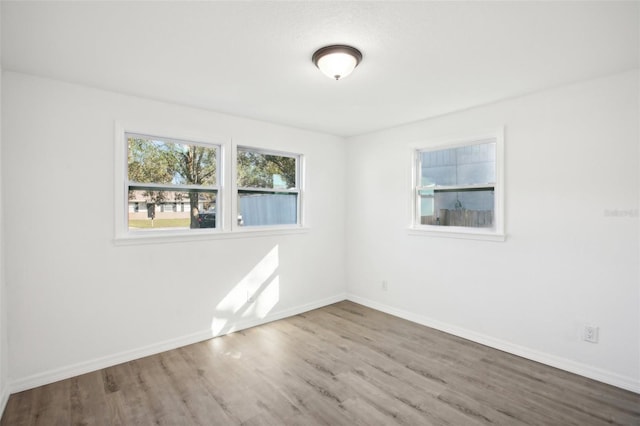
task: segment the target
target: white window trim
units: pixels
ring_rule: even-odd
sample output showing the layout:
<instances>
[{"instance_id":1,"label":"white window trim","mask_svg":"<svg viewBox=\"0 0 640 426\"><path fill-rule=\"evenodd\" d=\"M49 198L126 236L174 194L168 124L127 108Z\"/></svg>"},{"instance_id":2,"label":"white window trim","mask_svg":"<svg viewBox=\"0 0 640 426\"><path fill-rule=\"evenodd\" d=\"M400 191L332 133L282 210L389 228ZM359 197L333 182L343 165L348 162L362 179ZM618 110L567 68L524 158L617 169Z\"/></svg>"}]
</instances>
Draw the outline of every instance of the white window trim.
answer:
<instances>
[{"instance_id":1,"label":"white window trim","mask_svg":"<svg viewBox=\"0 0 640 426\"><path fill-rule=\"evenodd\" d=\"M213 137L209 135L196 134L179 129L145 125L116 121L114 135L114 210L114 245L128 245L149 244L226 239L262 237L308 233L309 228L305 226L304 198L304 154L298 154L299 198L299 217L298 224L292 225L249 227L241 227L237 225L237 214L236 159L237 147L230 137ZM218 196L217 208L221 213L218 228L197 229L129 231L128 226L127 157L128 153L125 134L152 135L167 140L189 142L204 145L215 145L219 147ZM255 149L271 153L293 154L287 152L260 148Z\"/></svg>"},{"instance_id":2,"label":"white window trim","mask_svg":"<svg viewBox=\"0 0 640 426\"><path fill-rule=\"evenodd\" d=\"M410 226L407 234L414 236L429 236L494 241L506 241L504 222L504 127L490 132L480 132L467 136L427 142L412 145L411 160L411 209ZM423 225L418 223L418 208L416 190L418 186L418 154L420 150L435 150L461 147L471 145L475 142L494 138L496 142L496 182L494 188L494 228L473 228L454 226L446 226Z\"/></svg>"}]
</instances>

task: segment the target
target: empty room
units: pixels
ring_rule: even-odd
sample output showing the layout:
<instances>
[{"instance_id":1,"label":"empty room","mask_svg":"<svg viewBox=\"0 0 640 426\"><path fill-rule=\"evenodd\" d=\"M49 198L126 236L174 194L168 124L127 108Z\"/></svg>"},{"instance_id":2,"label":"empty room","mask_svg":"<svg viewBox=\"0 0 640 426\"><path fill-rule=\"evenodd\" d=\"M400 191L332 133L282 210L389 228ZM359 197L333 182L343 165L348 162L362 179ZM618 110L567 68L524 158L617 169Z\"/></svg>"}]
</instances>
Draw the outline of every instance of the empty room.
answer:
<instances>
[{"instance_id":1,"label":"empty room","mask_svg":"<svg viewBox=\"0 0 640 426\"><path fill-rule=\"evenodd\" d=\"M0 229L0 425L640 425L640 1L0 1L1 44Z\"/></svg>"}]
</instances>

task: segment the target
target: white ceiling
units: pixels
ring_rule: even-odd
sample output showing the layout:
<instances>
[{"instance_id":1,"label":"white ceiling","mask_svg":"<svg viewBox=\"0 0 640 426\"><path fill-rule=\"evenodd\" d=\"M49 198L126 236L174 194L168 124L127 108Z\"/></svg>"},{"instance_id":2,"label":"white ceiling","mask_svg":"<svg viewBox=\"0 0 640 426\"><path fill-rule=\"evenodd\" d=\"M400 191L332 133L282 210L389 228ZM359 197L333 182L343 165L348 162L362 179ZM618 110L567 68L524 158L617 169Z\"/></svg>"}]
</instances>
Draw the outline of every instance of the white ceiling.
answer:
<instances>
[{"instance_id":1,"label":"white ceiling","mask_svg":"<svg viewBox=\"0 0 640 426\"><path fill-rule=\"evenodd\" d=\"M145 2L58 2L2 1L2 69L21 72L172 102L343 136L357 135L556 86L639 67L639 28L640 2L483 2L261 2ZM364 59L351 76L335 82L321 74L310 61L314 50L328 44L350 44L363 51Z\"/></svg>"}]
</instances>

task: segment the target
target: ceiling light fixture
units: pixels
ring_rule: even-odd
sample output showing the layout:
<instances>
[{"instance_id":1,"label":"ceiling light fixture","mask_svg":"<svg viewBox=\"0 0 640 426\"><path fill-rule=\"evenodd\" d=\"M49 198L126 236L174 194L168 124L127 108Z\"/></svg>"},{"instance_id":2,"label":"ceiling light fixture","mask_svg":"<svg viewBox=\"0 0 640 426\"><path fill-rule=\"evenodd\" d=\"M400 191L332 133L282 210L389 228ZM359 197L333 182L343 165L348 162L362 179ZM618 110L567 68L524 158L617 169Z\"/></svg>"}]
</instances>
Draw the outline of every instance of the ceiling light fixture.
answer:
<instances>
[{"instance_id":1,"label":"ceiling light fixture","mask_svg":"<svg viewBox=\"0 0 640 426\"><path fill-rule=\"evenodd\" d=\"M313 54L312 59L313 63L326 75L331 78L337 80L341 79L349 75L362 60L362 53L357 49L353 47L345 45L331 45L319 49Z\"/></svg>"}]
</instances>

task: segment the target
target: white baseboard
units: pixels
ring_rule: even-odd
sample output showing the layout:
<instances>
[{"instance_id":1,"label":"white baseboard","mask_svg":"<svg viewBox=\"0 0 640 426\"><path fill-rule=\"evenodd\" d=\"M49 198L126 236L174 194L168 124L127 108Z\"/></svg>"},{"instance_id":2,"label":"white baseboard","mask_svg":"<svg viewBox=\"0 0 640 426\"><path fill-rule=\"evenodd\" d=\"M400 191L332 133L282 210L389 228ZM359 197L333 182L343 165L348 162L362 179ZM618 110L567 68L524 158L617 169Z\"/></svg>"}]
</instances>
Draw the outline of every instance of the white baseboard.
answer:
<instances>
[{"instance_id":1,"label":"white baseboard","mask_svg":"<svg viewBox=\"0 0 640 426\"><path fill-rule=\"evenodd\" d=\"M4 386L0 391L0 418L4 412L5 409L9 399L10 395L9 387L8 386Z\"/></svg>"},{"instance_id":2,"label":"white baseboard","mask_svg":"<svg viewBox=\"0 0 640 426\"><path fill-rule=\"evenodd\" d=\"M11 381L9 387L2 396L5 403L11 393L15 393L98 370L184 346L200 342L221 335L249 328L302 313L338 302L346 299L346 294L340 294L322 300L271 313L262 319L254 319L237 322L225 327L224 331L214 335L211 329L208 329L134 349L47 371Z\"/></svg>"},{"instance_id":3,"label":"white baseboard","mask_svg":"<svg viewBox=\"0 0 640 426\"><path fill-rule=\"evenodd\" d=\"M608 371L560 357L541 352L482 334L441 322L427 317L354 295L349 293L346 299L356 303L432 328L481 344L528 359L614 386L640 394L640 381L636 380Z\"/></svg>"},{"instance_id":4,"label":"white baseboard","mask_svg":"<svg viewBox=\"0 0 640 426\"><path fill-rule=\"evenodd\" d=\"M427 317L354 295L345 293L314 302L275 312L262 319L255 319L237 322L227 327L219 335L230 333L285 318L345 300L349 300L392 315L506 352L605 383L640 394L640 382L611 372L538 351L438 321ZM10 394L33 388L137 359L206 340L217 336L209 329L176 338L80 363L48 371L12 381L0 391L0 414L4 409Z\"/></svg>"}]
</instances>

